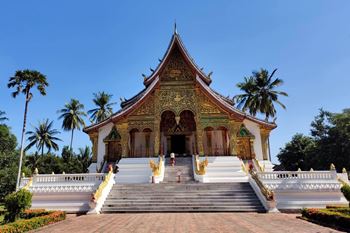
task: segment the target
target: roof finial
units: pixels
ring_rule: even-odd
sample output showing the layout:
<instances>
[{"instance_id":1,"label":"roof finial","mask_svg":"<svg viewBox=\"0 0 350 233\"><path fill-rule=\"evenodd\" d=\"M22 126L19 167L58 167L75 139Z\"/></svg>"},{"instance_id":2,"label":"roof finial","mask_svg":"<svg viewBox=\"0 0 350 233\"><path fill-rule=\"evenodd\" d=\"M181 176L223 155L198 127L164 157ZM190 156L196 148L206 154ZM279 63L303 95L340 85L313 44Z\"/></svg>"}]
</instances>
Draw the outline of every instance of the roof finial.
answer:
<instances>
[{"instance_id":1,"label":"roof finial","mask_svg":"<svg viewBox=\"0 0 350 233\"><path fill-rule=\"evenodd\" d=\"M176 19L175 18L174 29L174 34L178 34L177 31Z\"/></svg>"}]
</instances>

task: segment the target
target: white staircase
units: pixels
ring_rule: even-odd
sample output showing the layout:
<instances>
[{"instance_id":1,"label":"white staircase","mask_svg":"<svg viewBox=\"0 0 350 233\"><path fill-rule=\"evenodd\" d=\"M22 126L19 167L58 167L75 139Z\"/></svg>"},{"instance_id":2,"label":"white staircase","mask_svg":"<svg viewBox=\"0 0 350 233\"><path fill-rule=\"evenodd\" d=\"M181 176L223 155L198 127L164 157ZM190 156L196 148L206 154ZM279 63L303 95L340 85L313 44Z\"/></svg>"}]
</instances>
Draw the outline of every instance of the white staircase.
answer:
<instances>
[{"instance_id":1,"label":"white staircase","mask_svg":"<svg viewBox=\"0 0 350 233\"><path fill-rule=\"evenodd\" d=\"M133 184L150 183L150 178L152 175L152 171L150 167L149 162L150 160L154 160L155 163L158 163L158 158L122 158L117 165L118 169L118 171L115 176L115 180L116 184Z\"/></svg>"},{"instance_id":2,"label":"white staircase","mask_svg":"<svg viewBox=\"0 0 350 233\"><path fill-rule=\"evenodd\" d=\"M213 157L208 157L208 165L206 169L206 173L201 179L203 183L222 183L243 182L248 182L248 177L246 173L242 171L242 162L238 157L234 156L217 156ZM200 160L201 161L205 159L204 157L201 157Z\"/></svg>"}]
</instances>

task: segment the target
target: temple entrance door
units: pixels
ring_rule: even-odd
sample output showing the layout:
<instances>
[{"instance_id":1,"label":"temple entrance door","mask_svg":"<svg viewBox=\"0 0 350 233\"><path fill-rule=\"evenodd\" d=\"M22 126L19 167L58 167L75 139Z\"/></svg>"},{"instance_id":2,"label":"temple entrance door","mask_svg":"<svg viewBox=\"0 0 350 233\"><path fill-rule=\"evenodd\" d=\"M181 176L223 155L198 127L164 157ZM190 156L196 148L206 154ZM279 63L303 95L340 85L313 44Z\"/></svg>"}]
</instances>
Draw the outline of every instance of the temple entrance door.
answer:
<instances>
[{"instance_id":1,"label":"temple entrance door","mask_svg":"<svg viewBox=\"0 0 350 233\"><path fill-rule=\"evenodd\" d=\"M160 145L160 152L165 155L169 155L171 153L182 155L187 154L187 155L194 154L196 150L196 124L194 114L189 110L184 110L177 117L173 111L164 111L161 116L160 129L161 136Z\"/></svg>"},{"instance_id":2,"label":"temple entrance door","mask_svg":"<svg viewBox=\"0 0 350 233\"><path fill-rule=\"evenodd\" d=\"M172 135L171 138L171 151L177 154L181 155L186 153L186 139L185 135Z\"/></svg>"}]
</instances>

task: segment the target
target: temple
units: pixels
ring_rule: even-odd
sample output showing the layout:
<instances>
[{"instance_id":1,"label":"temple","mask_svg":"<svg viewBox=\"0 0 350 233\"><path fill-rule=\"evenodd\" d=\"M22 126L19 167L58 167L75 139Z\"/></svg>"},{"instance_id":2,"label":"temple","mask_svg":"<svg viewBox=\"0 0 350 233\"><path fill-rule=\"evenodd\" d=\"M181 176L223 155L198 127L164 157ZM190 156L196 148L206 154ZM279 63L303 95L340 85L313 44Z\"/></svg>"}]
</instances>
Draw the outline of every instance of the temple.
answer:
<instances>
[{"instance_id":1,"label":"temple","mask_svg":"<svg viewBox=\"0 0 350 233\"><path fill-rule=\"evenodd\" d=\"M253 117L235 108L232 100L221 95L210 87L212 79L210 74L206 74L195 64L182 43L179 35L175 30L165 55L150 76L144 76L144 89L133 97L121 102L121 109L103 121L84 128L92 141L93 149L93 161L87 174L42 174L38 171L31 177L21 177L21 188L28 189L33 193L32 208L53 210L58 209L73 213L81 212L92 214L106 213L145 212L277 212L281 210L299 210L306 207L324 208L330 205L349 206L341 190L342 185L350 183L346 171L338 174L333 164L328 171L273 171L269 150L269 134L277 125Z\"/></svg>"},{"instance_id":2,"label":"temple","mask_svg":"<svg viewBox=\"0 0 350 233\"><path fill-rule=\"evenodd\" d=\"M210 75L204 73L195 63L187 51L178 33L175 31L165 54L157 67L150 76L144 76L144 84L145 88L133 97L121 103L121 109L105 120L87 127L83 130L90 136L93 146L93 155L94 169L99 168L102 164L115 162L124 157L149 157L161 155L168 155L172 153L184 155L196 154L210 156L217 156L236 155L242 159L269 160L269 134L272 129L276 128L276 124L260 120L235 108L232 100L219 94L210 87L212 80Z\"/></svg>"}]
</instances>

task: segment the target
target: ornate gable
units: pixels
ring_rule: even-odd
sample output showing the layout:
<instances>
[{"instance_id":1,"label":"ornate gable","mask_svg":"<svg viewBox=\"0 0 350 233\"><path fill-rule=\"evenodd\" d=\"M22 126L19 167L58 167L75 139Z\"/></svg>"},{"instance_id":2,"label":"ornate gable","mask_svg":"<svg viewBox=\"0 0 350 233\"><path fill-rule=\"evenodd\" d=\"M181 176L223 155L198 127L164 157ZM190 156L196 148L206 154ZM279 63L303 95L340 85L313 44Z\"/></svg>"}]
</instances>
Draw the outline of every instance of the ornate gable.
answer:
<instances>
[{"instance_id":1,"label":"ornate gable","mask_svg":"<svg viewBox=\"0 0 350 233\"><path fill-rule=\"evenodd\" d=\"M121 137L116 127L114 126L111 130L109 134L105 137L103 141L105 142L114 141L120 141L121 139Z\"/></svg>"},{"instance_id":2,"label":"ornate gable","mask_svg":"<svg viewBox=\"0 0 350 233\"><path fill-rule=\"evenodd\" d=\"M195 73L191 70L189 66L186 62L178 46L179 45L175 45L172 50L169 57L167 62L165 65L164 69L161 73L160 78L161 76L161 81L194 81L195 79Z\"/></svg>"}]
</instances>

